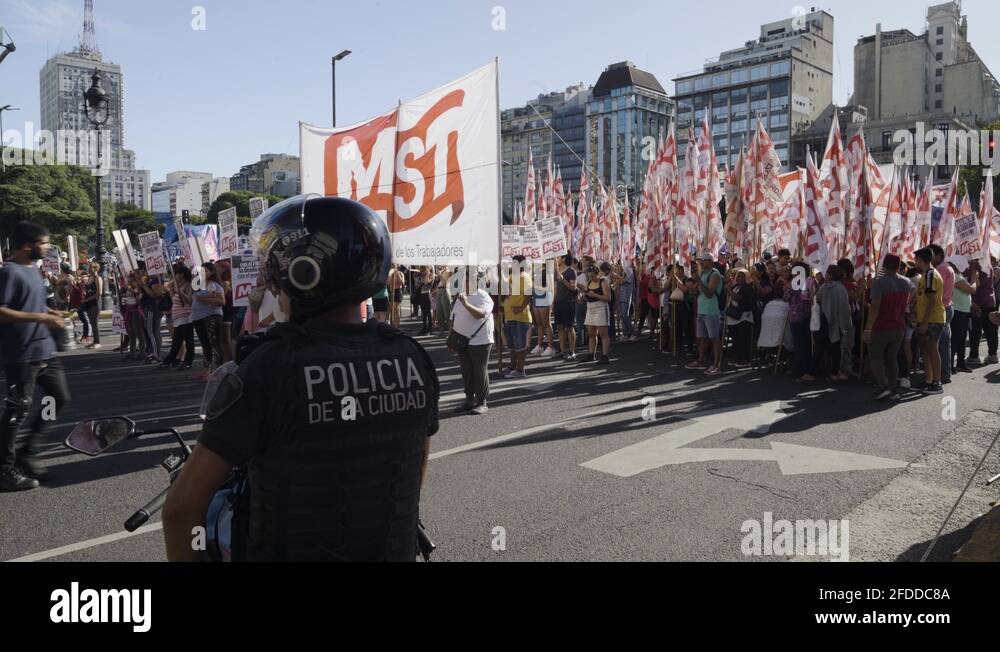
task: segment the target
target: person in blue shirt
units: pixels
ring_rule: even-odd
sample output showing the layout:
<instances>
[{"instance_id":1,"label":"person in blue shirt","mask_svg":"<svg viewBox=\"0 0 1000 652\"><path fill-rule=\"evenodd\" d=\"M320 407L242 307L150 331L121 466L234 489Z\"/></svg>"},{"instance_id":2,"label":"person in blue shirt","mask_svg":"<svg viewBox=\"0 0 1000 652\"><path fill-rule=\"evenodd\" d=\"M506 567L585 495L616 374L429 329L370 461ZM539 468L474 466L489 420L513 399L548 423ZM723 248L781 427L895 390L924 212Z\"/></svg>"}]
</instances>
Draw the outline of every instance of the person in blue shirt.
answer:
<instances>
[{"instance_id":1,"label":"person in blue shirt","mask_svg":"<svg viewBox=\"0 0 1000 652\"><path fill-rule=\"evenodd\" d=\"M50 247L48 230L37 224L22 221L13 228L13 255L0 270L0 360L5 372L7 392L0 424L0 491L18 491L34 489L39 486L38 478L44 478L46 469L37 462L38 449L46 423L41 411L49 405L33 401L37 388L46 396L54 398L57 413L65 407L70 397L62 365L56 356L57 350L52 332L65 329L64 318L46 305L46 292L37 262L45 257ZM23 423L27 436L25 446L18 452L15 447L18 430Z\"/></svg>"}]
</instances>

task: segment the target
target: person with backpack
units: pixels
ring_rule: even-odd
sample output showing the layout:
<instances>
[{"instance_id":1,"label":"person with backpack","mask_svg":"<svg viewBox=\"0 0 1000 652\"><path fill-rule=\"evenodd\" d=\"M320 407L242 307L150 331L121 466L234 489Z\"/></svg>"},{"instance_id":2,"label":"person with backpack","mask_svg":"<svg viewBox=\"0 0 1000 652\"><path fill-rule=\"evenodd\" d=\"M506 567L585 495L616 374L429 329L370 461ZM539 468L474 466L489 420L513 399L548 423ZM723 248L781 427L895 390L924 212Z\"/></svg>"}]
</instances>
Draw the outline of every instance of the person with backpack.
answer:
<instances>
[{"instance_id":1,"label":"person with backpack","mask_svg":"<svg viewBox=\"0 0 1000 652\"><path fill-rule=\"evenodd\" d=\"M723 277L714 266L714 257L706 252L699 256L700 274L698 278L698 308L696 327L696 335L698 339L698 359L685 366L690 370L700 370L709 365L705 373L710 376L718 375L720 371L722 348L721 332L722 328L721 316L722 312L720 302L724 301L723 286ZM712 350L712 358L710 363L706 363L706 355L710 346Z\"/></svg>"}]
</instances>

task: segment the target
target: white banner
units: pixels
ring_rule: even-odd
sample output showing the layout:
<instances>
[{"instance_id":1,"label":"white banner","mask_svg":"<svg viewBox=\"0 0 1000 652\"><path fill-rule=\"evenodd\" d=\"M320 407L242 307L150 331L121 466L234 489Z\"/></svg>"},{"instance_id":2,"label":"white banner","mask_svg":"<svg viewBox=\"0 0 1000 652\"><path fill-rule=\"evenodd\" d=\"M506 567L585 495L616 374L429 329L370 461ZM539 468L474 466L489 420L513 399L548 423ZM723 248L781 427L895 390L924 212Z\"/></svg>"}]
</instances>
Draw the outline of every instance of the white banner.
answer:
<instances>
[{"instance_id":1,"label":"white banner","mask_svg":"<svg viewBox=\"0 0 1000 652\"><path fill-rule=\"evenodd\" d=\"M112 233L117 247L117 253L123 270L126 274L137 270L137 260L127 230L117 230Z\"/></svg>"},{"instance_id":2,"label":"white banner","mask_svg":"<svg viewBox=\"0 0 1000 652\"><path fill-rule=\"evenodd\" d=\"M347 197L363 202L384 218L393 237L393 261L404 264L449 264L464 261L469 264L498 260L500 224L498 167L499 163L498 66L495 62L460 79L370 121L342 129L324 129L300 123L300 144L302 192Z\"/></svg>"},{"instance_id":3,"label":"white banner","mask_svg":"<svg viewBox=\"0 0 1000 652\"><path fill-rule=\"evenodd\" d=\"M228 258L235 255L240 251L239 246L239 238L236 207L232 207L218 213L218 222L220 230L220 239L219 254L220 258Z\"/></svg>"},{"instance_id":4,"label":"white banner","mask_svg":"<svg viewBox=\"0 0 1000 652\"><path fill-rule=\"evenodd\" d=\"M69 263L74 274L79 268L79 262L77 240L75 236L69 235L67 238L67 247Z\"/></svg>"},{"instance_id":5,"label":"white banner","mask_svg":"<svg viewBox=\"0 0 1000 652\"><path fill-rule=\"evenodd\" d=\"M538 220L534 224L537 230L539 244L543 260L549 260L565 255L568 251L565 235L565 231L562 217L555 217Z\"/></svg>"},{"instance_id":6,"label":"white banner","mask_svg":"<svg viewBox=\"0 0 1000 652\"><path fill-rule=\"evenodd\" d=\"M245 307L249 305L249 297L257 284L257 277L260 271L260 262L256 256L246 253L246 255L232 256L232 294L234 307Z\"/></svg>"},{"instance_id":7,"label":"white banner","mask_svg":"<svg viewBox=\"0 0 1000 652\"><path fill-rule=\"evenodd\" d=\"M257 197L249 199L249 208L251 219L255 219L268 209L268 201L264 198ZM233 210L235 216L235 209L230 209Z\"/></svg>"},{"instance_id":8,"label":"white banner","mask_svg":"<svg viewBox=\"0 0 1000 652\"><path fill-rule=\"evenodd\" d=\"M208 256L204 242L201 237L193 236L186 238L189 250L191 254L189 261L192 269L201 267L206 262L211 260Z\"/></svg>"},{"instance_id":9,"label":"white banner","mask_svg":"<svg viewBox=\"0 0 1000 652\"><path fill-rule=\"evenodd\" d=\"M56 275L58 276L60 272L60 264L61 260L60 255L57 249L53 248L49 251L48 255L41 260L43 271L50 274Z\"/></svg>"},{"instance_id":10,"label":"white banner","mask_svg":"<svg viewBox=\"0 0 1000 652\"><path fill-rule=\"evenodd\" d=\"M165 275L167 272L167 266L166 259L163 253L163 248L162 241L157 232L152 232L139 235L139 241L146 267L147 274L152 275Z\"/></svg>"},{"instance_id":11,"label":"white banner","mask_svg":"<svg viewBox=\"0 0 1000 652\"><path fill-rule=\"evenodd\" d=\"M187 239L187 233L181 217L176 217L174 221L175 230L177 235L181 254L189 265L191 260L191 251Z\"/></svg>"},{"instance_id":12,"label":"white banner","mask_svg":"<svg viewBox=\"0 0 1000 652\"><path fill-rule=\"evenodd\" d=\"M503 225L503 243L501 259L506 260L518 255L522 256L528 261L542 262L564 255L568 252L562 218L545 218L524 226Z\"/></svg>"},{"instance_id":13,"label":"white banner","mask_svg":"<svg viewBox=\"0 0 1000 652\"><path fill-rule=\"evenodd\" d=\"M978 218L975 214L969 214L955 219L955 234L956 254L964 256L971 261L977 260L981 257L982 247L982 231L980 230Z\"/></svg>"},{"instance_id":14,"label":"white banner","mask_svg":"<svg viewBox=\"0 0 1000 652\"><path fill-rule=\"evenodd\" d=\"M503 243L501 260L508 260L516 256L523 256L527 261L542 260L542 251L538 236L538 231L533 224L525 226L503 225L502 230Z\"/></svg>"},{"instance_id":15,"label":"white banner","mask_svg":"<svg viewBox=\"0 0 1000 652\"><path fill-rule=\"evenodd\" d=\"M119 306L116 301L113 305L112 326L113 332L123 335L127 334L127 331L123 315L121 314Z\"/></svg>"}]
</instances>

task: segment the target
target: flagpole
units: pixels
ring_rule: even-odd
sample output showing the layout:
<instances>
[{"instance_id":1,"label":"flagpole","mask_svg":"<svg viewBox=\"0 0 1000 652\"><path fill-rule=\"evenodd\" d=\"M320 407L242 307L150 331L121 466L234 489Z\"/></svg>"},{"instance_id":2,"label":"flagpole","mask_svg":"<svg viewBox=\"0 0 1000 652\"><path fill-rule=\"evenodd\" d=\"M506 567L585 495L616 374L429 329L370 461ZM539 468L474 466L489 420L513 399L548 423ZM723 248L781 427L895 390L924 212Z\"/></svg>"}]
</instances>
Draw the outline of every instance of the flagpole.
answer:
<instances>
[{"instance_id":1,"label":"flagpole","mask_svg":"<svg viewBox=\"0 0 1000 652\"><path fill-rule=\"evenodd\" d=\"M500 101L500 82L499 78L500 70L499 56L495 60L495 88L497 127L497 194L498 224L497 241L498 245L497 276L498 287L497 294L498 301L502 304L502 271L501 260L503 256L502 225L502 135L500 118L501 114ZM503 373L503 340L502 336L503 324L503 311L501 307L497 312L499 318L495 323L496 336L498 373ZM512 188L514 182L513 167L512 169Z\"/></svg>"}]
</instances>

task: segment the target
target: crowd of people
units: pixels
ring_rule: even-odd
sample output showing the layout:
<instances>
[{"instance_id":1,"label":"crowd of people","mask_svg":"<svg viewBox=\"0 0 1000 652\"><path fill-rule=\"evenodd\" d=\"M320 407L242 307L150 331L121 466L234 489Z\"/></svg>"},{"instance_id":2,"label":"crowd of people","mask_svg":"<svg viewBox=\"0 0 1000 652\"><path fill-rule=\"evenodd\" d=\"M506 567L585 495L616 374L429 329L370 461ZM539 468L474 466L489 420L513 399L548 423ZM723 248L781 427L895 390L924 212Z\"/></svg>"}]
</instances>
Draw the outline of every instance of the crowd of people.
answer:
<instances>
[{"instance_id":1,"label":"crowd of people","mask_svg":"<svg viewBox=\"0 0 1000 652\"><path fill-rule=\"evenodd\" d=\"M547 264L532 264L517 256L508 266L467 274L463 268L392 265L387 287L367 302L367 316L399 326L405 294L410 296L411 317L420 319L419 336L459 334L470 340L458 354L468 400L462 410L486 412L490 357L499 340L507 354L500 378L526 378L530 358L611 365L612 347L648 338L660 351L690 357L684 368L714 377L727 368L785 365L800 383L824 377L835 384L872 374L880 401L917 386L925 393L941 393L954 374L997 363L1000 275L995 259L989 270L962 256L948 257L934 244L905 262L887 255L876 278L859 278L848 259L817 271L787 250L764 254L761 261L747 266L735 256L700 255L690 270L679 264L653 271L638 257L626 264L565 255ZM247 307L233 307L231 268L227 259L192 269L179 257L168 279L149 275L141 262L132 274L114 273L111 290L118 304L125 330L116 351L126 360L158 365L162 369L189 370L195 366L196 342L201 345L201 377L233 358L233 342L241 335L258 333L287 318L278 293L260 278ZM79 343L92 349L102 346L97 323L102 287L96 264L85 264L75 273L64 263L61 275L46 278L54 308L74 314ZM163 329L171 335L170 349L163 348ZM466 287L456 287L455 275L461 272Z\"/></svg>"},{"instance_id":2,"label":"crowd of people","mask_svg":"<svg viewBox=\"0 0 1000 652\"><path fill-rule=\"evenodd\" d=\"M443 334L453 314L453 329L471 341L459 354L467 401L458 411L486 412L490 352L498 339L509 354L500 378L524 378L530 358L610 364L612 347L647 336L660 351L691 358L684 368L715 377L725 368L784 367L802 384L824 378L833 384L871 376L877 401L899 398L901 391L915 389L927 394L940 394L956 373L970 372L973 366L997 365L1000 292L1000 268L993 258L989 270L962 256L947 257L938 245L917 251L912 262L886 255L875 277L860 277L850 260L844 259L819 271L786 250L762 255L762 261L746 267L736 256L700 255L690 271L679 264L664 270L648 270L640 257L626 265L564 255L553 266L531 265L518 257L483 289L482 277L496 274L495 268L466 276L467 287L458 291L447 280L461 269L419 268L412 275L414 315L421 314L423 336L436 329Z\"/></svg>"}]
</instances>

